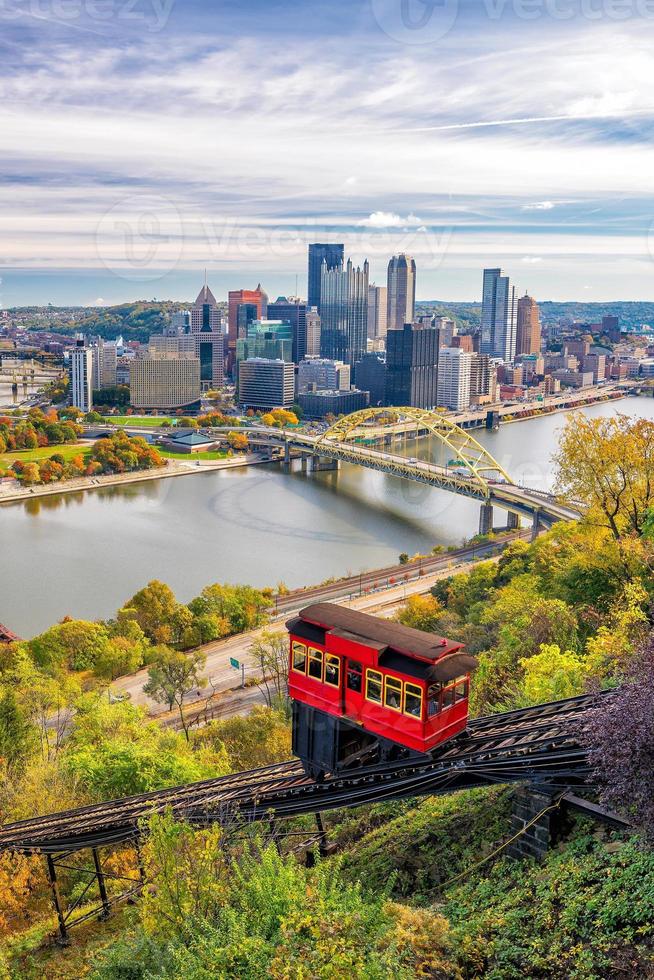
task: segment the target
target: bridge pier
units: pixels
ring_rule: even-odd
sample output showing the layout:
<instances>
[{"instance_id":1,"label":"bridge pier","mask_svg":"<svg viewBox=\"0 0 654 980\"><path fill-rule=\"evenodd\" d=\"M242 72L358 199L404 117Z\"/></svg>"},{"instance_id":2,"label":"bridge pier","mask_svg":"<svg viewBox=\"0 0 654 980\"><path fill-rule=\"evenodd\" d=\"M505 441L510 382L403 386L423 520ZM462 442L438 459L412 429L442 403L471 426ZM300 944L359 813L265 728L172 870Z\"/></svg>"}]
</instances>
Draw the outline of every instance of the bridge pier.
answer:
<instances>
[{"instance_id":1,"label":"bridge pier","mask_svg":"<svg viewBox=\"0 0 654 980\"><path fill-rule=\"evenodd\" d=\"M517 513L511 512L507 512L507 530L516 530L520 528L520 517Z\"/></svg>"},{"instance_id":2,"label":"bridge pier","mask_svg":"<svg viewBox=\"0 0 654 980\"><path fill-rule=\"evenodd\" d=\"M328 457L315 456L309 457L309 472L336 471L340 469L340 460Z\"/></svg>"},{"instance_id":3,"label":"bridge pier","mask_svg":"<svg viewBox=\"0 0 654 980\"><path fill-rule=\"evenodd\" d=\"M533 518L531 538L532 542L536 540L541 530L543 529L540 522L540 511L536 510L534 513Z\"/></svg>"},{"instance_id":4,"label":"bridge pier","mask_svg":"<svg viewBox=\"0 0 654 980\"><path fill-rule=\"evenodd\" d=\"M517 787L513 797L511 821L511 836L521 834L507 846L507 855L517 859L529 857L539 860L543 858L550 847L555 836L558 810L547 808L555 806L552 795L529 786Z\"/></svg>"},{"instance_id":5,"label":"bridge pier","mask_svg":"<svg viewBox=\"0 0 654 980\"><path fill-rule=\"evenodd\" d=\"M493 505L490 503L483 503L480 509L479 534L483 535L492 533L493 529Z\"/></svg>"}]
</instances>

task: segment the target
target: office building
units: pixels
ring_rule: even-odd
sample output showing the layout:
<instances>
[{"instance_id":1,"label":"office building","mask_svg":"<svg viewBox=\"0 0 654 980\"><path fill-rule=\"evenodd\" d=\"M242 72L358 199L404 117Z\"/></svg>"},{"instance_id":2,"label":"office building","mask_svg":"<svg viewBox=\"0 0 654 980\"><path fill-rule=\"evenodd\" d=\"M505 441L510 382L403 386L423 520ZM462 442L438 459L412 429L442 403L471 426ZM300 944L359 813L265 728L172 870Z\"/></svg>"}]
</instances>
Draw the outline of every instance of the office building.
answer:
<instances>
[{"instance_id":1,"label":"office building","mask_svg":"<svg viewBox=\"0 0 654 980\"><path fill-rule=\"evenodd\" d=\"M115 387L117 383L117 349L115 343L106 343L100 337L92 349L93 365L93 375L92 382L93 390L98 390Z\"/></svg>"},{"instance_id":2,"label":"office building","mask_svg":"<svg viewBox=\"0 0 654 980\"><path fill-rule=\"evenodd\" d=\"M251 323L260 318L260 316L257 305L253 303L243 303L238 306L237 313L237 340L247 336L248 328Z\"/></svg>"},{"instance_id":3,"label":"office building","mask_svg":"<svg viewBox=\"0 0 654 980\"><path fill-rule=\"evenodd\" d=\"M321 313L321 287L322 265L325 261L328 270L339 268L344 262L344 244L329 244L315 243L308 246L308 295L307 306L314 307Z\"/></svg>"},{"instance_id":4,"label":"office building","mask_svg":"<svg viewBox=\"0 0 654 980\"><path fill-rule=\"evenodd\" d=\"M340 390L328 391L309 391L298 396L298 402L304 415L310 418L323 418L328 415L346 415L367 407L369 402L368 392L355 389L345 391Z\"/></svg>"},{"instance_id":5,"label":"office building","mask_svg":"<svg viewBox=\"0 0 654 980\"><path fill-rule=\"evenodd\" d=\"M453 319L446 317L438 317L434 316L432 319L432 325L436 326L440 332L440 343L442 347L448 347L452 346L452 342L456 332L456 325Z\"/></svg>"},{"instance_id":6,"label":"office building","mask_svg":"<svg viewBox=\"0 0 654 980\"><path fill-rule=\"evenodd\" d=\"M416 266L414 259L402 253L397 256L393 256L389 262L387 276L387 331L402 329L405 324L415 322Z\"/></svg>"},{"instance_id":7,"label":"office building","mask_svg":"<svg viewBox=\"0 0 654 980\"><path fill-rule=\"evenodd\" d=\"M477 405L492 404L497 401L498 394L497 387L498 381L497 368L491 361L488 355L472 353L472 359L470 363L470 403Z\"/></svg>"},{"instance_id":8,"label":"office building","mask_svg":"<svg viewBox=\"0 0 654 980\"><path fill-rule=\"evenodd\" d=\"M267 316L267 297L260 285L254 290L233 290L228 292L228 348L227 352L228 368L231 372L234 362L236 346L236 342L238 338L238 322L239 308L245 304L254 306L256 313L255 320Z\"/></svg>"},{"instance_id":9,"label":"office building","mask_svg":"<svg viewBox=\"0 0 654 980\"><path fill-rule=\"evenodd\" d=\"M154 357L164 354L183 354L196 356L196 336L191 334L181 334L177 335L163 334L161 335L151 335L148 342L148 351L150 355Z\"/></svg>"},{"instance_id":10,"label":"office building","mask_svg":"<svg viewBox=\"0 0 654 980\"><path fill-rule=\"evenodd\" d=\"M322 358L311 357L305 359L299 363L297 373L297 392L301 393L311 390L349 390L351 385L351 370L350 365L343 362Z\"/></svg>"},{"instance_id":11,"label":"office building","mask_svg":"<svg viewBox=\"0 0 654 980\"><path fill-rule=\"evenodd\" d=\"M203 390L220 388L224 383L225 354L222 318L215 299L206 281L191 311L191 332L195 339L195 352L200 361L200 379Z\"/></svg>"},{"instance_id":12,"label":"office building","mask_svg":"<svg viewBox=\"0 0 654 980\"><path fill-rule=\"evenodd\" d=\"M596 384L600 381L602 381L607 377L606 364L607 360L605 354L589 353L582 357L580 367L583 372L591 372L593 376L593 383Z\"/></svg>"},{"instance_id":13,"label":"office building","mask_svg":"<svg viewBox=\"0 0 654 980\"><path fill-rule=\"evenodd\" d=\"M622 338L619 317L612 315L603 316L601 325L602 333L607 335L611 343L619 343Z\"/></svg>"},{"instance_id":14,"label":"office building","mask_svg":"<svg viewBox=\"0 0 654 980\"><path fill-rule=\"evenodd\" d=\"M353 266L352 260L348 259L347 263L331 269L325 260L322 265L320 317L321 315L321 356L337 360L341 360L353 366L367 350L368 291L369 281L369 265L367 259L362 268Z\"/></svg>"},{"instance_id":15,"label":"office building","mask_svg":"<svg viewBox=\"0 0 654 980\"><path fill-rule=\"evenodd\" d=\"M387 331L387 287L379 286L373 283L369 286L368 295L368 317L367 336L369 340L377 341L385 339Z\"/></svg>"},{"instance_id":16,"label":"office building","mask_svg":"<svg viewBox=\"0 0 654 980\"><path fill-rule=\"evenodd\" d=\"M238 375L239 379L239 403L245 408L261 409L288 408L294 403L295 387L295 369L292 362L259 358L252 358L239 363Z\"/></svg>"},{"instance_id":17,"label":"office building","mask_svg":"<svg viewBox=\"0 0 654 980\"><path fill-rule=\"evenodd\" d=\"M292 327L292 360L296 365L307 355L307 319L308 305L297 298L280 297L268 306L268 318L272 320L281 320L289 322Z\"/></svg>"},{"instance_id":18,"label":"office building","mask_svg":"<svg viewBox=\"0 0 654 980\"><path fill-rule=\"evenodd\" d=\"M169 336L180 336L191 332L191 319L192 317L191 310L182 310L172 314L170 323L163 330L164 335Z\"/></svg>"},{"instance_id":19,"label":"office building","mask_svg":"<svg viewBox=\"0 0 654 980\"><path fill-rule=\"evenodd\" d=\"M83 336L77 336L75 345L70 352L70 404L85 413L92 411L92 392L93 358L92 348L86 346Z\"/></svg>"},{"instance_id":20,"label":"office building","mask_svg":"<svg viewBox=\"0 0 654 980\"><path fill-rule=\"evenodd\" d=\"M508 277L503 275L500 268L485 269L483 275L483 285L480 352L505 361L514 360L516 350L517 304L515 287L511 285Z\"/></svg>"},{"instance_id":21,"label":"office building","mask_svg":"<svg viewBox=\"0 0 654 980\"><path fill-rule=\"evenodd\" d=\"M306 315L306 347L305 356L320 356L321 323L321 319L316 307L308 307Z\"/></svg>"},{"instance_id":22,"label":"office building","mask_svg":"<svg viewBox=\"0 0 654 980\"><path fill-rule=\"evenodd\" d=\"M201 359L193 354L179 353L159 353L153 356L135 359L130 365L130 402L135 409L150 409L173 410L184 408L199 402L201 395Z\"/></svg>"},{"instance_id":23,"label":"office building","mask_svg":"<svg viewBox=\"0 0 654 980\"><path fill-rule=\"evenodd\" d=\"M473 336L468 334L464 335L456 334L451 337L450 343L444 343L443 339L441 334L441 346L446 346L461 349L470 353L474 353L474 343Z\"/></svg>"},{"instance_id":24,"label":"office building","mask_svg":"<svg viewBox=\"0 0 654 980\"><path fill-rule=\"evenodd\" d=\"M357 388L369 393L369 404L374 407L385 404L386 372L386 362L383 356L378 353L367 353L355 364L355 380Z\"/></svg>"},{"instance_id":25,"label":"office building","mask_svg":"<svg viewBox=\"0 0 654 980\"><path fill-rule=\"evenodd\" d=\"M386 377L386 390L385 401L387 405L410 406L431 409L439 403L438 394L439 331L434 327L424 324L405 324L402 329L387 331Z\"/></svg>"},{"instance_id":26,"label":"office building","mask_svg":"<svg viewBox=\"0 0 654 980\"><path fill-rule=\"evenodd\" d=\"M462 411L470 407L471 393L471 383L472 363L474 355L457 348L442 348L440 351L438 369L438 384L439 404L455 411Z\"/></svg>"},{"instance_id":27,"label":"office building","mask_svg":"<svg viewBox=\"0 0 654 980\"><path fill-rule=\"evenodd\" d=\"M516 338L516 345L515 356L523 355L538 354L541 348L541 331L539 309L535 300L526 294L519 298L517 305Z\"/></svg>"}]
</instances>

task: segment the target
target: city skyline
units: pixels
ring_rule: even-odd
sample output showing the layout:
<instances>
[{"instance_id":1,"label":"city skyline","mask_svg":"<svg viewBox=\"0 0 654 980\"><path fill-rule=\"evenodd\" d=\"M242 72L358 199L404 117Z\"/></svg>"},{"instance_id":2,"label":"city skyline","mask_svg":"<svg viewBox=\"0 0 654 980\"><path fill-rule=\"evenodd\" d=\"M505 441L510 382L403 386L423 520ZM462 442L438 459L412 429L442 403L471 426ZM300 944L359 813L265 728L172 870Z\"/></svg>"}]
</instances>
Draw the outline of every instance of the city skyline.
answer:
<instances>
[{"instance_id":1,"label":"city skyline","mask_svg":"<svg viewBox=\"0 0 654 980\"><path fill-rule=\"evenodd\" d=\"M633 15L617 20L605 9L560 20L543 9L527 21L512 4L490 12L461 3L455 23L441 34L398 36L390 0L304 5L285 0L270 10L262 3L207 5L191 1L183 6L166 4L133 17L3 18L3 99L0 116L7 154L1 193L3 238L0 263L2 305L133 300L154 295L182 299L197 271L208 265L221 290L235 271L267 281L271 293L291 294L296 275L304 277L308 241L349 241L348 253L357 264L369 257L372 277L382 282L383 255L413 253L421 272L418 298L475 299L477 268L489 265L523 268L527 288L538 297L565 300L647 299L651 295L654 153L648 139L654 115L647 19ZM252 133L267 152L251 153Z\"/></svg>"}]
</instances>

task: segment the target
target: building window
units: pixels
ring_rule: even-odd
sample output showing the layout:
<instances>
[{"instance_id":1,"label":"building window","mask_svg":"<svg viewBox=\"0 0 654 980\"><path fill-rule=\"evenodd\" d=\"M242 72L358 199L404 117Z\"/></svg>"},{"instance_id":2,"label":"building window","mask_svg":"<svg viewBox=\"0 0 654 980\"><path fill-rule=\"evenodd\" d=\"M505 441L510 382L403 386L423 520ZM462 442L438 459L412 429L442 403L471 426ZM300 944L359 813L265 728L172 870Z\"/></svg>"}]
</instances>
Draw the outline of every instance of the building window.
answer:
<instances>
[{"instance_id":1,"label":"building window","mask_svg":"<svg viewBox=\"0 0 654 980\"><path fill-rule=\"evenodd\" d=\"M366 675L366 699L373 702L381 704L382 702L382 673L372 670L367 670Z\"/></svg>"},{"instance_id":2,"label":"building window","mask_svg":"<svg viewBox=\"0 0 654 980\"><path fill-rule=\"evenodd\" d=\"M384 702L385 706L397 711L401 711L402 703L402 681L398 678L386 676L384 690Z\"/></svg>"},{"instance_id":3,"label":"building window","mask_svg":"<svg viewBox=\"0 0 654 980\"><path fill-rule=\"evenodd\" d=\"M323 652L314 648L309 648L309 655L308 676L320 681L322 680Z\"/></svg>"},{"instance_id":4,"label":"building window","mask_svg":"<svg viewBox=\"0 0 654 980\"><path fill-rule=\"evenodd\" d=\"M444 710L450 707L454 704L455 700L455 691L454 687L449 687L442 691L442 707Z\"/></svg>"},{"instance_id":5,"label":"building window","mask_svg":"<svg viewBox=\"0 0 654 980\"><path fill-rule=\"evenodd\" d=\"M324 679L325 683L337 687L340 685L340 660L338 656L327 654L325 656L325 670Z\"/></svg>"},{"instance_id":6,"label":"building window","mask_svg":"<svg viewBox=\"0 0 654 980\"><path fill-rule=\"evenodd\" d=\"M307 652L305 644L297 642L293 642L292 647L292 660L293 670L300 673L305 674L307 667Z\"/></svg>"},{"instance_id":7,"label":"building window","mask_svg":"<svg viewBox=\"0 0 654 980\"><path fill-rule=\"evenodd\" d=\"M422 689L417 685L405 683L404 706L404 712L409 715L420 718L422 714Z\"/></svg>"},{"instance_id":8,"label":"building window","mask_svg":"<svg viewBox=\"0 0 654 980\"><path fill-rule=\"evenodd\" d=\"M437 714L440 710L440 697L442 684L438 683L434 683L428 687L428 716L431 717Z\"/></svg>"},{"instance_id":9,"label":"building window","mask_svg":"<svg viewBox=\"0 0 654 980\"><path fill-rule=\"evenodd\" d=\"M347 688L357 693L362 693L362 679L363 669L361 663L352 660L348 660L347 673Z\"/></svg>"}]
</instances>

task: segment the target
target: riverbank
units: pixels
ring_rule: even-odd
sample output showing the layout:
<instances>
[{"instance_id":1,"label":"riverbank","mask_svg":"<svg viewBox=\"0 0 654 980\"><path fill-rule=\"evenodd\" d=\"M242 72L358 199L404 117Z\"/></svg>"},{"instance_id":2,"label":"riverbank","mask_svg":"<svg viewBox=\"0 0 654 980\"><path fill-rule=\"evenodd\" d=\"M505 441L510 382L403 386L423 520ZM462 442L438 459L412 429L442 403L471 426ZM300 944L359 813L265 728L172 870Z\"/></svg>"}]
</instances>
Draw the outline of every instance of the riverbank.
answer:
<instances>
[{"instance_id":1,"label":"riverbank","mask_svg":"<svg viewBox=\"0 0 654 980\"><path fill-rule=\"evenodd\" d=\"M76 493L108 487L166 479L187 475L252 465L268 461L259 454L245 454L218 460L198 461L189 456L188 462L175 459L170 459L165 467L158 467L151 470L142 470L128 473L103 475L92 477L86 477L31 487L23 487L14 480L0 483L0 505L30 500L53 495Z\"/></svg>"}]
</instances>

